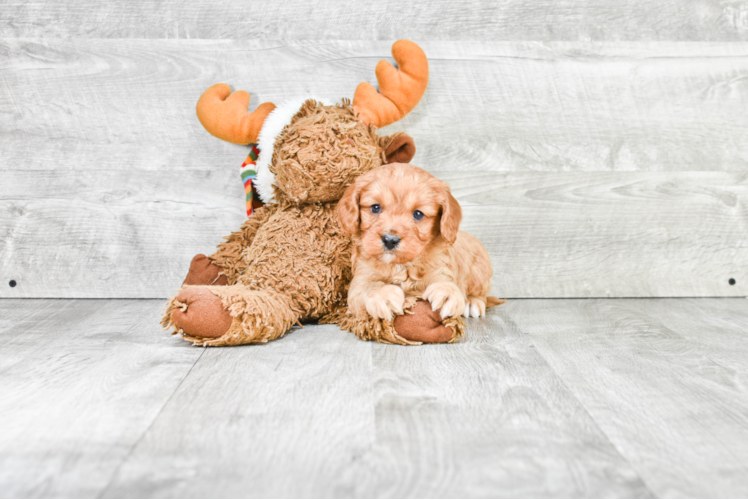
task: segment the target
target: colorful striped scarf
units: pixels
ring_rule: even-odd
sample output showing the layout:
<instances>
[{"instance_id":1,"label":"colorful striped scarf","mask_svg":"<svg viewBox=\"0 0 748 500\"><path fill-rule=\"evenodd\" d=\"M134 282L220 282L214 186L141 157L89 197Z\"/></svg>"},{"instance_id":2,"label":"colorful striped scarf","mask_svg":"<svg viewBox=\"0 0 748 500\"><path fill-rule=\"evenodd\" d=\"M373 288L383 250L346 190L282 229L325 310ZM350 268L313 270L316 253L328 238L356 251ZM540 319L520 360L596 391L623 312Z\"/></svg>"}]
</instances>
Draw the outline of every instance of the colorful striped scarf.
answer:
<instances>
[{"instance_id":1,"label":"colorful striped scarf","mask_svg":"<svg viewBox=\"0 0 748 500\"><path fill-rule=\"evenodd\" d=\"M250 152L241 167L241 176L244 186L246 194L246 205L247 217L251 216L253 212L253 208L261 206L262 204L254 194L253 181L256 177L257 173L255 167L260 151L256 144L249 144L250 148Z\"/></svg>"}]
</instances>

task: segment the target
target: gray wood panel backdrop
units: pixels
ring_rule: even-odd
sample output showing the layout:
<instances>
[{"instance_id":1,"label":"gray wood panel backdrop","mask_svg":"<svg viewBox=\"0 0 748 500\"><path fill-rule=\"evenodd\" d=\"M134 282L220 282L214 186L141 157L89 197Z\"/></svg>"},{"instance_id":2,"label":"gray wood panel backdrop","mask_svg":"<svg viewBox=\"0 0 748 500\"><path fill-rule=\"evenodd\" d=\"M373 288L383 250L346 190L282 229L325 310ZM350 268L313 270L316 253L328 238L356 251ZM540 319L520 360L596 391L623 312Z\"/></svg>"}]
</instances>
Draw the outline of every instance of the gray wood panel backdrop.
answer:
<instances>
[{"instance_id":1,"label":"gray wood panel backdrop","mask_svg":"<svg viewBox=\"0 0 748 500\"><path fill-rule=\"evenodd\" d=\"M449 182L465 210L464 228L479 237L489 249L495 269L493 293L510 297L748 296L748 2L693 0L598 0L373 2L269 1L219 3L163 1L109 2L0 0L0 297L167 297L177 289L195 252L210 253L222 236L239 227L245 217L238 169L248 150L222 142L205 133L194 115L195 101L207 86L222 81L252 92L252 105L303 95L349 98L360 81L375 82L374 67L397 38L410 38L422 45L431 62L431 81L423 101L413 113L383 133L404 130L415 138L419 150L414 162Z\"/></svg>"}]
</instances>

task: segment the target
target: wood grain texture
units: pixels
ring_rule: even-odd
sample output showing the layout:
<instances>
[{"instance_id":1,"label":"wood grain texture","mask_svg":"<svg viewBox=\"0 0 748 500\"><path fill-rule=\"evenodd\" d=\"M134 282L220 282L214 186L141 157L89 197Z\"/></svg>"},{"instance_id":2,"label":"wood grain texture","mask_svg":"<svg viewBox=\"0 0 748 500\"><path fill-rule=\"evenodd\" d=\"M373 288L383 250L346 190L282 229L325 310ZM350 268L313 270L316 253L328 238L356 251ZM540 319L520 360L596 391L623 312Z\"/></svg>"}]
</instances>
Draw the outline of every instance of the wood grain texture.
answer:
<instances>
[{"instance_id":1,"label":"wood grain texture","mask_svg":"<svg viewBox=\"0 0 748 500\"><path fill-rule=\"evenodd\" d=\"M513 297L745 295L746 184L748 118L745 112L748 44L617 43L428 43L423 44L432 62L432 81L422 103L404 120L384 131L406 130L420 147L414 162L450 181L466 207L465 227L486 242L497 270L493 292ZM222 79L254 91L252 107L262 100L282 100L298 94L348 96L358 82L372 79L376 60L389 54L389 42L285 43L175 40L4 40L0 49L6 63L0 75L0 161L2 165L0 275L20 285L0 288L3 297L167 297L180 284L192 254L212 251L220 237L241 225L242 195L236 172L247 150L209 137L194 117L194 104L202 89Z\"/></svg>"},{"instance_id":2,"label":"wood grain texture","mask_svg":"<svg viewBox=\"0 0 748 500\"><path fill-rule=\"evenodd\" d=\"M748 220L748 179L742 174L711 172L661 173L519 173L470 175L451 172L434 172L449 182L464 211L462 228L478 237L488 249L494 266L493 293L503 297L690 296L748 296L748 243L744 237ZM238 228L246 216L233 200L241 199L241 187L232 172L190 170L172 179L157 172L117 171L92 172L76 171L61 177L55 171L11 171L3 174L10 182L0 187L0 255L5 283L0 288L0 297L167 297L180 287L193 254L211 252L229 228ZM18 284L13 289L6 285L11 278Z\"/></svg>"},{"instance_id":3,"label":"wood grain texture","mask_svg":"<svg viewBox=\"0 0 748 500\"><path fill-rule=\"evenodd\" d=\"M507 313L589 413L603 432L638 472L648 488L658 497L743 497L748 495L748 384L748 337L744 334L748 320L748 302L744 299L699 299L683 300L661 299L617 301L514 301L508 305Z\"/></svg>"},{"instance_id":4,"label":"wood grain texture","mask_svg":"<svg viewBox=\"0 0 748 500\"><path fill-rule=\"evenodd\" d=\"M501 497L648 497L652 496L633 469L610 444L595 423L507 316L505 308L490 309L488 319L468 321L466 340L454 346L427 346L414 350L374 344L373 349L374 390L377 440L369 460L359 464L361 478L357 496L404 497L486 498Z\"/></svg>"},{"instance_id":5,"label":"wood grain texture","mask_svg":"<svg viewBox=\"0 0 748 500\"><path fill-rule=\"evenodd\" d=\"M409 348L365 343L331 325L309 325L267 345L202 350L154 328L162 300L5 300L0 300L0 383L0 497L519 497L745 497L748 492L748 336L748 301L742 299L513 300L490 311L486 319L468 321L466 339L454 345Z\"/></svg>"},{"instance_id":6,"label":"wood grain texture","mask_svg":"<svg viewBox=\"0 0 748 500\"><path fill-rule=\"evenodd\" d=\"M578 0L520 2L515 0L487 1L473 0L454 2L439 0L429 2L386 0L353 4L327 0L274 2L270 0L239 1L218 5L207 0L189 2L144 0L130 2L60 1L6 1L0 14L0 36L91 37L114 38L222 38L243 39L270 38L309 39L374 39L413 38L428 40L645 40L708 40L725 41L746 40L748 31L748 4L742 1L670 0L655 2L637 0L620 3L603 0L588 1Z\"/></svg>"},{"instance_id":7,"label":"wood grain texture","mask_svg":"<svg viewBox=\"0 0 748 500\"><path fill-rule=\"evenodd\" d=\"M517 337L517 332L507 333L500 318L483 328L472 328L467 343L411 349L365 343L333 326L308 326L266 346L208 350L104 493L104 497L370 497L537 496L651 496L632 469L620 456L533 349Z\"/></svg>"},{"instance_id":8,"label":"wood grain texture","mask_svg":"<svg viewBox=\"0 0 748 500\"><path fill-rule=\"evenodd\" d=\"M748 166L748 119L743 111L748 100L748 44L672 43L426 43L422 43L432 65L429 87L419 106L405 119L383 130L386 134L403 129L414 137L419 150L414 162L428 168L442 166L467 171L745 171ZM23 169L145 169L171 172L206 167L231 169L247 155L244 147L222 143L203 130L195 116L195 103L204 89L220 80L252 92L251 109L264 100L278 102L301 95L318 96L339 100L350 96L358 83L373 80L376 61L389 57L389 42L256 42L172 40L30 40L0 39L0 53L5 61L0 84L0 137L5 145L0 153L1 164Z\"/></svg>"},{"instance_id":9,"label":"wood grain texture","mask_svg":"<svg viewBox=\"0 0 748 500\"><path fill-rule=\"evenodd\" d=\"M64 176L55 171L15 171L2 173L7 182L0 186L0 258L3 280L0 297L78 297L151 298L171 296L181 285L195 253L213 253L221 238L246 220L246 214L233 200L242 199L242 187L234 175L222 176L220 171L189 171L189 175L166 176L160 172L129 170L73 171ZM17 284L13 289L7 285L13 279Z\"/></svg>"},{"instance_id":10,"label":"wood grain texture","mask_svg":"<svg viewBox=\"0 0 748 500\"><path fill-rule=\"evenodd\" d=\"M163 301L1 300L0 305L0 416L3 427L0 437L0 497L94 497L104 489L117 469L152 422L203 351L185 344L170 345L157 323Z\"/></svg>"},{"instance_id":11,"label":"wood grain texture","mask_svg":"<svg viewBox=\"0 0 748 500\"><path fill-rule=\"evenodd\" d=\"M375 439L372 388L371 345L332 325L312 326L290 331L284 338L267 344L224 349L208 349L159 418L142 440L104 493L103 497L347 497L353 494L355 483L350 471Z\"/></svg>"},{"instance_id":12,"label":"wood grain texture","mask_svg":"<svg viewBox=\"0 0 748 500\"><path fill-rule=\"evenodd\" d=\"M436 174L450 183L455 194L462 204L465 216L462 228L477 236L489 250L494 270L492 294L514 297L553 297L748 296L748 241L745 236L748 225L748 175L710 172L630 173L522 173L467 175L449 172Z\"/></svg>"}]
</instances>

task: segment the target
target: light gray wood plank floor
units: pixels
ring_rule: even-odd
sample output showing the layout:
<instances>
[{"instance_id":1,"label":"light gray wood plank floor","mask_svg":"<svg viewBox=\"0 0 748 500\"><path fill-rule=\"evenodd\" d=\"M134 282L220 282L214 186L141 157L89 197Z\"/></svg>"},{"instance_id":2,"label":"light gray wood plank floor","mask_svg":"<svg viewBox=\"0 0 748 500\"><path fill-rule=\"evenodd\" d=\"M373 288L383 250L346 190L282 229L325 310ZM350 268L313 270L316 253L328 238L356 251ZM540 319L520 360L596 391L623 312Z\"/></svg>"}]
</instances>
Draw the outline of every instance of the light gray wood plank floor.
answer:
<instances>
[{"instance_id":1,"label":"light gray wood plank floor","mask_svg":"<svg viewBox=\"0 0 748 500\"><path fill-rule=\"evenodd\" d=\"M713 299L610 299L514 300L494 310L484 320L470 320L466 340L454 345L407 348L362 342L333 325L307 325L268 345L213 349L198 348L158 330L161 300L0 300L0 496L165 497L343 496L364 497L590 496L607 497L748 496L748 300L741 298Z\"/></svg>"}]
</instances>

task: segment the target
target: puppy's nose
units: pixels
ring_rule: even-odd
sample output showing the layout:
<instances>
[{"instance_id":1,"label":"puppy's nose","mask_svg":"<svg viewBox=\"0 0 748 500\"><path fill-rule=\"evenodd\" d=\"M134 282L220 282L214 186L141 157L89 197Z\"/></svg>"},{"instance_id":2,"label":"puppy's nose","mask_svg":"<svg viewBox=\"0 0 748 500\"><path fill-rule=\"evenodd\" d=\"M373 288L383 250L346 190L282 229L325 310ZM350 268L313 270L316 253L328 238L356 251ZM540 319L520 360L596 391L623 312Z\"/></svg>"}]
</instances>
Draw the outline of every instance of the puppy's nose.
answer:
<instances>
[{"instance_id":1,"label":"puppy's nose","mask_svg":"<svg viewBox=\"0 0 748 500\"><path fill-rule=\"evenodd\" d=\"M398 246L400 239L398 236L387 233L382 235L381 239L384 245L387 250L391 250Z\"/></svg>"}]
</instances>

